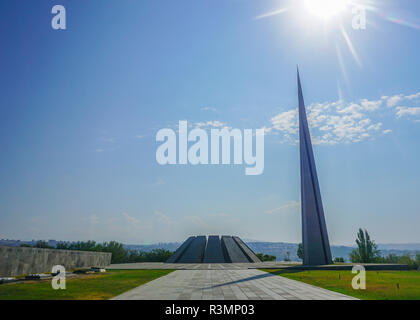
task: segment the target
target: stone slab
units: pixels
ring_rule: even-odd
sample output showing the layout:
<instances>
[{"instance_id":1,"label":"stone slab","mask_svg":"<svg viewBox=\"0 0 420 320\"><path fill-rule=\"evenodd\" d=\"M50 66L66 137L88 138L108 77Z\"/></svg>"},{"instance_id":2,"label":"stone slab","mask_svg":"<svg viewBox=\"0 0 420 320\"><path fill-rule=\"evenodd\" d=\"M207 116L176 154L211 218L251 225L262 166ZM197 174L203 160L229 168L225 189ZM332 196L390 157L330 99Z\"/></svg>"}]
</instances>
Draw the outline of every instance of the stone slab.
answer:
<instances>
[{"instance_id":1,"label":"stone slab","mask_svg":"<svg viewBox=\"0 0 420 320\"><path fill-rule=\"evenodd\" d=\"M243 252L241 249L231 236L222 236L222 246L226 252L228 256L228 262L237 263L248 263L249 261L247 257Z\"/></svg>"},{"instance_id":2,"label":"stone slab","mask_svg":"<svg viewBox=\"0 0 420 320\"><path fill-rule=\"evenodd\" d=\"M225 261L223 254L221 242L219 236L209 236L208 238L207 245L204 256L203 263L224 263Z\"/></svg>"},{"instance_id":3,"label":"stone slab","mask_svg":"<svg viewBox=\"0 0 420 320\"><path fill-rule=\"evenodd\" d=\"M148 262L144 263L113 264L107 267L107 269L119 269L126 270L130 269L134 270L151 269L163 269L186 270L236 270L259 269L279 269L302 270L300 271L309 270L330 270L351 271L355 264L314 266L303 266L294 262L272 262L250 263L188 263L184 264L178 263L173 263ZM398 264L359 264L364 266L366 270L384 271L389 270L410 270L408 265Z\"/></svg>"},{"instance_id":4,"label":"stone slab","mask_svg":"<svg viewBox=\"0 0 420 320\"><path fill-rule=\"evenodd\" d=\"M114 300L262 300L357 300L355 298L314 286L258 270L253 269L235 270L222 270L178 270L169 274L126 292L114 298Z\"/></svg>"},{"instance_id":5,"label":"stone slab","mask_svg":"<svg viewBox=\"0 0 420 320\"><path fill-rule=\"evenodd\" d=\"M204 252L206 245L206 237L204 236L198 236L193 239L191 243L185 251L178 260L178 263L200 263L202 260L204 253Z\"/></svg>"},{"instance_id":6,"label":"stone slab","mask_svg":"<svg viewBox=\"0 0 420 320\"><path fill-rule=\"evenodd\" d=\"M166 262L169 263L176 263L184 253L195 238L194 236L190 236L175 252Z\"/></svg>"},{"instance_id":7,"label":"stone slab","mask_svg":"<svg viewBox=\"0 0 420 320\"><path fill-rule=\"evenodd\" d=\"M254 253L239 237L233 236L233 238L238 245L246 255L250 261L251 262L261 262L261 261Z\"/></svg>"},{"instance_id":8,"label":"stone slab","mask_svg":"<svg viewBox=\"0 0 420 320\"><path fill-rule=\"evenodd\" d=\"M111 253L68 250L49 249L39 248L20 247L0 246L0 276L11 276L35 273L51 272L53 265L62 265L68 270L73 268L92 267L92 266L101 267L108 266L111 262Z\"/></svg>"}]
</instances>

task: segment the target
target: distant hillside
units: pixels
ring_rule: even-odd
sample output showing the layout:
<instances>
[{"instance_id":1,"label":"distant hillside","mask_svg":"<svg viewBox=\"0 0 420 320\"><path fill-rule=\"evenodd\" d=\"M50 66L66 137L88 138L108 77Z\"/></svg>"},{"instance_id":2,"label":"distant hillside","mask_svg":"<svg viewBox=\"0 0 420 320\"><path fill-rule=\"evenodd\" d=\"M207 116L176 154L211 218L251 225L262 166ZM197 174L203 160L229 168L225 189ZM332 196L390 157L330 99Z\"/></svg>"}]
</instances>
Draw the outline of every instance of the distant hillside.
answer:
<instances>
[{"instance_id":1,"label":"distant hillside","mask_svg":"<svg viewBox=\"0 0 420 320\"><path fill-rule=\"evenodd\" d=\"M296 254L297 252L298 244L293 243L275 242L245 242L255 253L261 253L276 256L276 261L283 261L287 256L292 261L300 261Z\"/></svg>"},{"instance_id":2,"label":"distant hillside","mask_svg":"<svg viewBox=\"0 0 420 320\"><path fill-rule=\"evenodd\" d=\"M168 243L161 243L146 245L139 245L125 244L124 247L131 250L138 250L148 252L152 251L154 249L158 249L160 248L165 249L170 251L174 251L183 243L179 242L172 242Z\"/></svg>"},{"instance_id":3,"label":"distant hillside","mask_svg":"<svg viewBox=\"0 0 420 320\"><path fill-rule=\"evenodd\" d=\"M245 241L250 248L256 253L262 253L276 256L277 261L282 261L288 258L293 261L297 261L301 260L297 256L297 252L298 244L294 243L276 242L266 242L251 240ZM381 251L382 255L386 256L391 253L398 255L409 253L410 255L414 255L420 251L420 244L378 244L378 247ZM149 252L154 249L160 248L172 251L174 251L183 243L179 242L172 242L168 243L160 243L145 245L124 244L124 247L131 250L139 250ZM349 254L355 248L350 246L337 246L331 245L332 257L343 257L345 261L349 261ZM4 239L0 239L0 246L19 246L23 244L35 245L38 240L25 241ZM49 246L55 247L57 243L68 241L47 240Z\"/></svg>"},{"instance_id":4,"label":"distant hillside","mask_svg":"<svg viewBox=\"0 0 420 320\"><path fill-rule=\"evenodd\" d=\"M259 252L276 256L276 261L283 261L287 257L293 261L300 261L297 255L298 244L294 243L272 242L248 242L247 244L254 252L259 253ZM355 248L347 246L331 246L332 257L342 257L348 261L349 253Z\"/></svg>"},{"instance_id":5,"label":"distant hillside","mask_svg":"<svg viewBox=\"0 0 420 320\"><path fill-rule=\"evenodd\" d=\"M420 244L416 243L408 243L406 244L378 244L378 248L381 250L395 250L404 251L408 250L413 251L420 251Z\"/></svg>"},{"instance_id":6,"label":"distant hillside","mask_svg":"<svg viewBox=\"0 0 420 320\"><path fill-rule=\"evenodd\" d=\"M291 243L273 242L247 242L248 245L254 252L259 253L259 252L276 256L276 261L283 261L289 254L290 260L295 261L301 261L297 256L297 252L298 244ZM408 245L391 244L383 245L379 244L378 246L383 256L386 256L391 253L398 255L402 255L408 253L413 256L420 251L420 244L406 244ZM354 246L337 246L331 245L331 252L333 259L336 257L342 257L347 262L349 262L349 255L351 251L356 247Z\"/></svg>"},{"instance_id":7,"label":"distant hillside","mask_svg":"<svg viewBox=\"0 0 420 320\"><path fill-rule=\"evenodd\" d=\"M301 261L297 256L297 252L298 244L294 243L276 242L265 242L252 240L250 241L245 241L248 246L256 253L262 253L276 256L276 261L284 261L288 256L291 261ZM377 245L381 249L382 255L386 256L390 253L401 255L405 253L409 253L413 255L418 251L420 251L420 244L408 244L404 245L396 244ZM163 243L147 245L125 245L126 248L145 251L150 251L157 248L161 248L174 251L183 243L180 242L174 242L170 243ZM349 253L356 247L346 246L333 246L331 248L333 258L338 257L343 257L345 261L349 261ZM397 250L393 248L401 248Z\"/></svg>"},{"instance_id":8,"label":"distant hillside","mask_svg":"<svg viewBox=\"0 0 420 320\"><path fill-rule=\"evenodd\" d=\"M40 240L32 240L28 241L14 240L4 239L0 239L0 246L20 246L23 244L34 246ZM59 243L63 243L68 241L45 240L49 246L54 247Z\"/></svg>"}]
</instances>

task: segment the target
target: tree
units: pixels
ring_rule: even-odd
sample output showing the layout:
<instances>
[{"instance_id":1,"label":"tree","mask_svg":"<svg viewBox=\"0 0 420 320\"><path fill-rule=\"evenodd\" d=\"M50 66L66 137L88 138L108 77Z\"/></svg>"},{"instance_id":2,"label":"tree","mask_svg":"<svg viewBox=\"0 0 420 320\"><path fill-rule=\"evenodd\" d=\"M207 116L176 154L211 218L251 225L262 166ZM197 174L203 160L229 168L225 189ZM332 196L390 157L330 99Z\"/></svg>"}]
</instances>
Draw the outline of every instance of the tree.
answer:
<instances>
[{"instance_id":1,"label":"tree","mask_svg":"<svg viewBox=\"0 0 420 320\"><path fill-rule=\"evenodd\" d=\"M93 251L100 252L111 252L112 254L111 263L145 262L165 262L173 253L173 252L163 249L158 248L148 252L137 250L129 250L125 248L123 244L113 241L101 243L96 243L95 241L89 240L90 241L67 242L63 242L57 243L56 247L57 249L70 250Z\"/></svg>"},{"instance_id":2,"label":"tree","mask_svg":"<svg viewBox=\"0 0 420 320\"><path fill-rule=\"evenodd\" d=\"M356 263L356 262L369 263L380 261L381 257L380 250L378 250L377 246L374 242L370 237L366 229L363 231L360 227L359 229L356 241L358 248L353 250L350 254L350 261Z\"/></svg>"},{"instance_id":3,"label":"tree","mask_svg":"<svg viewBox=\"0 0 420 320\"><path fill-rule=\"evenodd\" d=\"M343 257L335 257L334 260L335 263L344 263L345 262Z\"/></svg>"},{"instance_id":4,"label":"tree","mask_svg":"<svg viewBox=\"0 0 420 320\"><path fill-rule=\"evenodd\" d=\"M129 250L128 253L128 262L165 262L173 253L171 251L159 248L158 248L148 252L147 252L139 250Z\"/></svg>"},{"instance_id":5,"label":"tree","mask_svg":"<svg viewBox=\"0 0 420 320\"><path fill-rule=\"evenodd\" d=\"M102 251L103 247L102 244L96 244L96 242L91 240L87 241L69 242L63 242L57 243L56 248L59 249L71 250L92 251Z\"/></svg>"},{"instance_id":6,"label":"tree","mask_svg":"<svg viewBox=\"0 0 420 320\"><path fill-rule=\"evenodd\" d=\"M256 253L256 255L262 262L267 261L274 261L276 260L276 256L264 254L262 253Z\"/></svg>"},{"instance_id":7,"label":"tree","mask_svg":"<svg viewBox=\"0 0 420 320\"><path fill-rule=\"evenodd\" d=\"M297 251L297 255L302 261L304 257L303 244L301 243L299 243Z\"/></svg>"},{"instance_id":8,"label":"tree","mask_svg":"<svg viewBox=\"0 0 420 320\"><path fill-rule=\"evenodd\" d=\"M111 241L109 242L105 242L101 245L103 246L102 250L97 251L110 252L112 253L111 262L112 263L123 263L127 261L128 259L128 252L125 248L124 250L123 244L119 243L115 241Z\"/></svg>"},{"instance_id":9,"label":"tree","mask_svg":"<svg viewBox=\"0 0 420 320\"><path fill-rule=\"evenodd\" d=\"M383 259L384 263L398 263L399 259L399 257L395 254L391 253L389 254Z\"/></svg>"},{"instance_id":10,"label":"tree","mask_svg":"<svg viewBox=\"0 0 420 320\"><path fill-rule=\"evenodd\" d=\"M45 248L52 249L55 248L49 245L48 244L47 242L43 240L39 240L35 245L36 248Z\"/></svg>"},{"instance_id":11,"label":"tree","mask_svg":"<svg viewBox=\"0 0 420 320\"><path fill-rule=\"evenodd\" d=\"M410 269L418 269L419 266L417 262L416 263L417 258L416 260L412 259L409 253L406 253L398 257L398 262L399 264L403 264L408 265Z\"/></svg>"}]
</instances>

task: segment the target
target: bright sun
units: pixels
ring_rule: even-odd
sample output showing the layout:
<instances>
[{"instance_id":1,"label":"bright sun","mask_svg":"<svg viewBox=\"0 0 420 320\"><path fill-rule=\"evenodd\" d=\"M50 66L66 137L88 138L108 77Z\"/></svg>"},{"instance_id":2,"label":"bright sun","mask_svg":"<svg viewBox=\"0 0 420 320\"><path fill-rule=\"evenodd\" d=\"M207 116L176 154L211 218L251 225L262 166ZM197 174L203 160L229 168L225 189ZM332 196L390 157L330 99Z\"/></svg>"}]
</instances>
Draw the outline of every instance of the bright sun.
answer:
<instances>
[{"instance_id":1,"label":"bright sun","mask_svg":"<svg viewBox=\"0 0 420 320\"><path fill-rule=\"evenodd\" d=\"M305 6L306 10L315 15L319 17L324 19L328 19L341 12L344 11L349 3L349 0L305 0Z\"/></svg>"}]
</instances>

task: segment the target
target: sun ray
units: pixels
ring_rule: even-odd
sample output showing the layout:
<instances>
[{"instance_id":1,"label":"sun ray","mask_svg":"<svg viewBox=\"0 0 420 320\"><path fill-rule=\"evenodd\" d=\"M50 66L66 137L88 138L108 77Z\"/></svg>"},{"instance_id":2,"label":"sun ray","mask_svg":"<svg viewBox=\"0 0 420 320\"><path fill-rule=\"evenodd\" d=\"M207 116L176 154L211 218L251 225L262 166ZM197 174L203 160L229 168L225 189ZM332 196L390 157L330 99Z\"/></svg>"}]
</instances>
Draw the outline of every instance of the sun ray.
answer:
<instances>
[{"instance_id":1,"label":"sun ray","mask_svg":"<svg viewBox=\"0 0 420 320\"><path fill-rule=\"evenodd\" d=\"M342 56L341 51L341 50L338 44L336 44L336 49L337 57L340 67L341 70L347 87L349 86L349 81L346 70Z\"/></svg>"},{"instance_id":2,"label":"sun ray","mask_svg":"<svg viewBox=\"0 0 420 320\"><path fill-rule=\"evenodd\" d=\"M338 101L341 101L339 102L343 101L343 94L340 84L340 83L337 79L337 89Z\"/></svg>"},{"instance_id":3,"label":"sun ray","mask_svg":"<svg viewBox=\"0 0 420 320\"><path fill-rule=\"evenodd\" d=\"M362 67L362 64L354 47L343 25L341 25L341 31L344 38L349 48L349 49L358 65L361 67Z\"/></svg>"},{"instance_id":4,"label":"sun ray","mask_svg":"<svg viewBox=\"0 0 420 320\"><path fill-rule=\"evenodd\" d=\"M375 13L379 16L388 21L402 26L409 27L415 29L420 30L420 24L416 24L416 23L404 20L401 19L393 16L387 16L376 10L375 9Z\"/></svg>"},{"instance_id":5,"label":"sun ray","mask_svg":"<svg viewBox=\"0 0 420 320\"><path fill-rule=\"evenodd\" d=\"M288 12L288 8L286 7L281 9L269 12L258 16L254 17L254 20L257 20L266 18L278 15L286 12L287 10Z\"/></svg>"},{"instance_id":6,"label":"sun ray","mask_svg":"<svg viewBox=\"0 0 420 320\"><path fill-rule=\"evenodd\" d=\"M349 34L344 26L343 21L344 17L348 18L351 13L355 14L355 8L361 8L370 12L378 17L395 24L412 28L420 31L420 21L416 18L411 17L400 13L392 11L392 15L386 13L386 8L382 8L377 7L378 3L374 0L299 0L300 6L295 7L293 6L286 7L259 15L253 18L255 20L263 19L279 15L288 12L292 13L296 12L299 16L304 11L318 18L312 20L318 31L323 31L324 40L328 41L329 31L334 29L340 32L352 56L359 67L363 68L362 62ZM350 89L350 82L344 62L342 51L345 49L336 42L336 55L343 77L345 86ZM375 24L374 20L367 19L366 23L371 27L380 30L379 26ZM305 17L304 24L306 26L309 16ZM323 29L319 30L320 23L323 23Z\"/></svg>"},{"instance_id":7,"label":"sun ray","mask_svg":"<svg viewBox=\"0 0 420 320\"><path fill-rule=\"evenodd\" d=\"M382 13L379 8L374 6L373 4L369 5L364 3L363 7L367 10L371 11L379 17L392 23L398 24L399 25L408 27L419 30L420 28L420 21L415 21L412 19L413 21L408 21L407 18L403 19L401 13L395 12L394 11L392 15Z\"/></svg>"}]
</instances>

